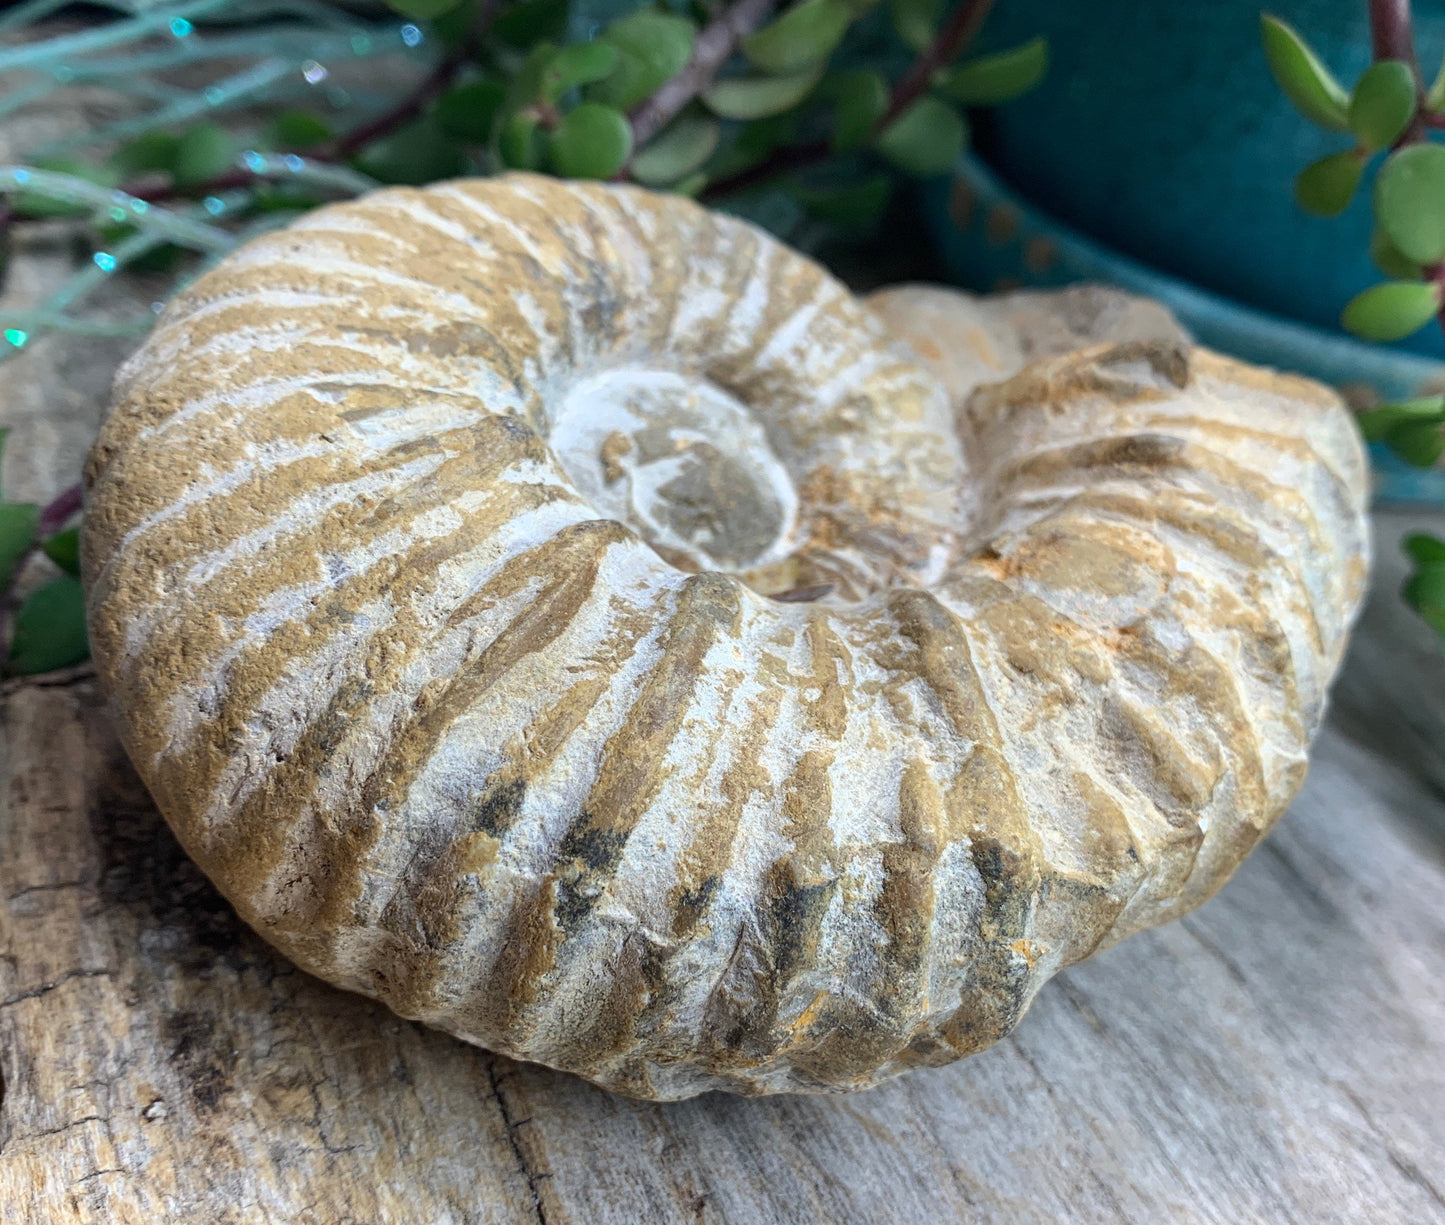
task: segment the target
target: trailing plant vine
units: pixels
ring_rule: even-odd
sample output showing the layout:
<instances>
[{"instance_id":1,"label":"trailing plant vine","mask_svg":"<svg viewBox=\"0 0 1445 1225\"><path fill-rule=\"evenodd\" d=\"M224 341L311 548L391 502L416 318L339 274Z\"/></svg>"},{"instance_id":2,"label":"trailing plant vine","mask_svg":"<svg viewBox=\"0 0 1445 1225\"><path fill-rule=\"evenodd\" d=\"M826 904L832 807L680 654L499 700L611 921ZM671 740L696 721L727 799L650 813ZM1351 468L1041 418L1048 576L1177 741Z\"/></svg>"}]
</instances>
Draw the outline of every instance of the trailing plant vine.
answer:
<instances>
[{"instance_id":1,"label":"trailing plant vine","mask_svg":"<svg viewBox=\"0 0 1445 1225\"><path fill-rule=\"evenodd\" d=\"M1268 14L1262 16L1262 43L1278 86L1307 120L1350 139L1349 145L1306 166L1295 179L1295 198L1302 209L1319 217L1343 214L1373 167L1372 203L1375 225L1369 255L1387 279L1358 293L1342 310L1341 324L1365 341L1397 341L1433 323L1445 329L1445 144L1432 142L1431 133L1445 129L1445 63L1427 88L1422 77L1415 48L1410 0L1369 0L1373 62L1347 92L1296 29ZM1407 463L1433 468L1445 453L1445 396L1435 394L1383 405L1358 416L1366 439L1382 443ZM1416 568L1404 587L1404 597L1445 642L1445 542L1427 534L1413 534L1403 544Z\"/></svg>"},{"instance_id":2,"label":"trailing plant vine","mask_svg":"<svg viewBox=\"0 0 1445 1225\"><path fill-rule=\"evenodd\" d=\"M21 355L49 332L142 336L168 297L242 242L329 200L354 196L382 184L421 184L450 177L524 169L572 177L635 182L741 210L764 189L787 198L796 213L845 230L877 224L900 178L948 171L967 144L967 108L1001 103L1033 87L1047 68L1044 40L958 65L994 0L889 0L815 0L662 0L605 21L593 20L585 0L388 0L389 18L370 19L325 0L102 0L110 19L49 34L45 26L66 0L27 0L0 16L0 119L79 86L103 86L133 100L130 114L92 130L77 130L0 169L0 260L18 229L37 222L68 221L89 243L90 261L40 304L0 315L0 362ZM80 492L71 488L45 508L0 502L0 656L15 673L34 673L78 661L85 653L74 527ZM133 271L165 277L151 311L119 321L84 312L85 301L101 284ZM411 84L390 93L367 82L386 75L342 70L383 59L411 65ZM43 557L53 576L20 600L16 585L31 562ZM882 30L890 52L844 63L851 42L876 46ZM903 67L894 78L871 64L896 61ZM180 84L178 74L200 72L203 85Z\"/></svg>"}]
</instances>

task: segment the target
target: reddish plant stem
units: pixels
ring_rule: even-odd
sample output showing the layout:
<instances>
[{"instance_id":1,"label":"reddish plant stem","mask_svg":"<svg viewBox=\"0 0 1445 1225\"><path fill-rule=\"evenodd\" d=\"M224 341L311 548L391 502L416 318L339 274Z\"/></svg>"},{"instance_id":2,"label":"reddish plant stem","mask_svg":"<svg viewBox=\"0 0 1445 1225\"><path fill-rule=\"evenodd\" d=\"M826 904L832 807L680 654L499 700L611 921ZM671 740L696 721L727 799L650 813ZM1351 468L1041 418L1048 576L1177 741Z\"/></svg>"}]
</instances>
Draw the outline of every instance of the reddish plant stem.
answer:
<instances>
[{"instance_id":1,"label":"reddish plant stem","mask_svg":"<svg viewBox=\"0 0 1445 1225\"><path fill-rule=\"evenodd\" d=\"M37 539L45 539L62 529L67 521L81 510L83 499L83 490L79 482L64 490L41 510L38 518L36 535Z\"/></svg>"},{"instance_id":2,"label":"reddish plant stem","mask_svg":"<svg viewBox=\"0 0 1445 1225\"><path fill-rule=\"evenodd\" d=\"M688 63L652 95L639 104L629 115L635 146L639 148L656 135L698 95L710 86L716 74L746 36L754 31L776 8L778 0L736 0L703 29L697 37Z\"/></svg>"},{"instance_id":3,"label":"reddish plant stem","mask_svg":"<svg viewBox=\"0 0 1445 1225\"><path fill-rule=\"evenodd\" d=\"M935 74L961 54L977 34L996 0L964 0L935 38L892 89L887 107L873 130L873 137L882 132L929 89ZM832 153L829 141L819 140L776 150L756 165L710 184L702 193L702 199L714 199L756 187L778 176L823 161Z\"/></svg>"},{"instance_id":4,"label":"reddish plant stem","mask_svg":"<svg viewBox=\"0 0 1445 1225\"><path fill-rule=\"evenodd\" d=\"M1414 45L1411 6L1410 0L1370 0L1369 10L1373 55L1376 60L1393 59L1403 61L1419 74Z\"/></svg>"},{"instance_id":5,"label":"reddish plant stem","mask_svg":"<svg viewBox=\"0 0 1445 1225\"><path fill-rule=\"evenodd\" d=\"M996 0L965 0L940 31L933 44L924 51L894 88L889 105L875 131L881 131L928 90L937 71L951 62L973 41Z\"/></svg>"}]
</instances>

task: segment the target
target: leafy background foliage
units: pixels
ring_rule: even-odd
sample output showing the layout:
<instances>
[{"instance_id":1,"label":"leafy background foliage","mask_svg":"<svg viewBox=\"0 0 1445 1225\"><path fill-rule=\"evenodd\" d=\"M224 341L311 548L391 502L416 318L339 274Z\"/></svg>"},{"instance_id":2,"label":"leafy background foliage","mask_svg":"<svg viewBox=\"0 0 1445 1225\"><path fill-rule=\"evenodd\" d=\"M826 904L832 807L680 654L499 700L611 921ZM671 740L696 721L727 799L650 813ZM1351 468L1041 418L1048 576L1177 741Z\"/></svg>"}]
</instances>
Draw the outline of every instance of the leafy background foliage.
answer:
<instances>
[{"instance_id":1,"label":"leafy background foliage","mask_svg":"<svg viewBox=\"0 0 1445 1225\"><path fill-rule=\"evenodd\" d=\"M1358 294L1342 308L1341 325L1364 341L1395 342L1433 323L1445 328L1445 145L1432 142L1431 133L1445 129L1445 63L1427 88L1415 53L1409 0L1369 0L1374 61L1347 92L1297 29L1266 13L1260 22L1264 49L1277 84L1304 118L1343 137L1347 146L1306 166L1295 179L1295 199L1304 211L1326 218L1343 214L1372 171L1373 232L1369 255L1386 279ZM1432 395L1380 406L1359 416L1366 439L1383 444L1409 464L1433 468L1445 452L1445 395ZM1415 569L1402 594L1445 642L1445 541L1420 533L1404 542Z\"/></svg>"},{"instance_id":2,"label":"leafy background foliage","mask_svg":"<svg viewBox=\"0 0 1445 1225\"><path fill-rule=\"evenodd\" d=\"M577 178L636 182L744 213L802 246L877 229L901 180L948 171L968 140L967 109L1004 103L1041 79L1049 56L1044 40L959 64L993 0L673 0L407 0L345 5L312 0L104 0L105 20L47 27L66 0L25 0L0 16L0 119L75 86L103 86L135 100L126 117L30 151L22 164L0 166L0 261L19 226L69 225L89 249L86 266L37 307L0 317L0 361L18 356L48 332L142 336L169 296L243 241L321 204L377 187L523 169ZM0 502L0 654L12 673L37 673L79 662L86 653L75 527L80 491L70 488L46 507ZM84 313L86 297L121 274L156 279L154 311L118 322ZM400 76L411 83L389 92L373 82Z\"/></svg>"}]
</instances>

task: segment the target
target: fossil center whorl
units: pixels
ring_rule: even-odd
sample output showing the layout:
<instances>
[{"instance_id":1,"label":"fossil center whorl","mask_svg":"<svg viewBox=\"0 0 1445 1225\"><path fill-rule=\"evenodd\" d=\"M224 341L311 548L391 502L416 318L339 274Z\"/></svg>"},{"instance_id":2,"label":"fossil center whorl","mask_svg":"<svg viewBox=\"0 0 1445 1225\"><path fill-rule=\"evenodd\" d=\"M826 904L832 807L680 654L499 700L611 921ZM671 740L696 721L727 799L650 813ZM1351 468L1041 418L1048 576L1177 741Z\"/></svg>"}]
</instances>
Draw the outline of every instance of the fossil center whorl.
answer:
<instances>
[{"instance_id":1,"label":"fossil center whorl","mask_svg":"<svg viewBox=\"0 0 1445 1225\"><path fill-rule=\"evenodd\" d=\"M632 528L665 559L685 569L737 572L778 561L788 553L799 502L791 477L750 408L726 390L702 378L668 370L629 366L585 376L572 385L552 415L547 440L565 471L599 516L616 519Z\"/></svg>"}]
</instances>

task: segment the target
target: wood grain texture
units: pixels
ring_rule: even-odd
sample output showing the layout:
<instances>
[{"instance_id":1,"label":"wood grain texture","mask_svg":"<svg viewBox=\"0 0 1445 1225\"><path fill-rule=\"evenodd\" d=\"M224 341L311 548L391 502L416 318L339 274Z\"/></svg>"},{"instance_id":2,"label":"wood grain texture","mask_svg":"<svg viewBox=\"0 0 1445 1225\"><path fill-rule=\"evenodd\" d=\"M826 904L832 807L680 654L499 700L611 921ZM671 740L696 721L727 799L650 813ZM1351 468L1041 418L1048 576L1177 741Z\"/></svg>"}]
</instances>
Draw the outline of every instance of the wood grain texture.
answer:
<instances>
[{"instance_id":1,"label":"wood grain texture","mask_svg":"<svg viewBox=\"0 0 1445 1225\"><path fill-rule=\"evenodd\" d=\"M1288 816L1217 897L1181 922L1147 933L1058 976L1013 1035L976 1058L850 1097L743 1100L715 1094L678 1104L642 1104L457 1043L299 973L247 931L183 855L122 756L88 679L13 689L3 697L3 858L0 862L0 1210L7 1222L548 1222L870 1222L964 1221L1445 1222L1445 799L1404 750L1368 746L1348 731L1388 691L1400 702L1445 684L1445 667L1394 597L1400 570L1387 540L1373 602L1303 793Z\"/></svg>"}]
</instances>

